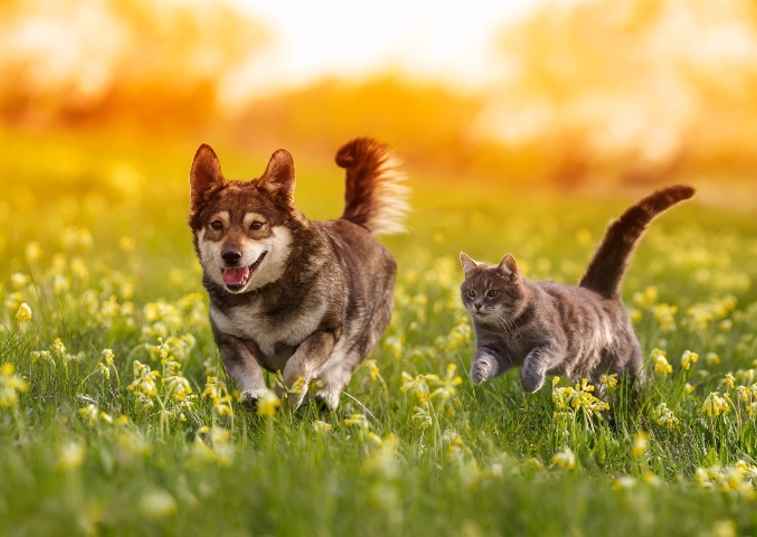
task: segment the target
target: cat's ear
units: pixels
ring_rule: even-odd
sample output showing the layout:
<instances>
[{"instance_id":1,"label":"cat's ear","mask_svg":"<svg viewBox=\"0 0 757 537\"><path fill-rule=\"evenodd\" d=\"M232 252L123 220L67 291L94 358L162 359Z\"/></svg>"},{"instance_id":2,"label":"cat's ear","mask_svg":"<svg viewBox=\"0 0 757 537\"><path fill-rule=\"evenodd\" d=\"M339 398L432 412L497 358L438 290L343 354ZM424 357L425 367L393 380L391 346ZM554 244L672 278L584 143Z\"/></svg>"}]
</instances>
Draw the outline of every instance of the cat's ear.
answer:
<instances>
[{"instance_id":1,"label":"cat's ear","mask_svg":"<svg viewBox=\"0 0 757 537\"><path fill-rule=\"evenodd\" d=\"M460 260L466 277L476 268L478 267L478 263L477 263L471 258L467 255L461 251L460 256Z\"/></svg>"},{"instance_id":2,"label":"cat's ear","mask_svg":"<svg viewBox=\"0 0 757 537\"><path fill-rule=\"evenodd\" d=\"M498 266L498 270L504 273L510 277L514 281L519 279L520 275L519 268L515 257L508 253L504 257Z\"/></svg>"}]
</instances>

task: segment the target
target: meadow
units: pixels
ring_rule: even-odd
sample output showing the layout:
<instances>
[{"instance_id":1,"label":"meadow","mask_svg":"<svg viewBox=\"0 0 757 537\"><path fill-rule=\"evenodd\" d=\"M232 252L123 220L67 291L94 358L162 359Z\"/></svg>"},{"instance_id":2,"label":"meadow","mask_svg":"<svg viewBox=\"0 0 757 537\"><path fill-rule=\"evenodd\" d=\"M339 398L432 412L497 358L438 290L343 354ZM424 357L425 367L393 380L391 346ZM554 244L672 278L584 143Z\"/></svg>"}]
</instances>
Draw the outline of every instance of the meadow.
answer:
<instances>
[{"instance_id":1,"label":"meadow","mask_svg":"<svg viewBox=\"0 0 757 537\"><path fill-rule=\"evenodd\" d=\"M254 414L241 409L236 389L224 373L207 319L207 304L188 226L188 170L196 145L117 144L96 136L51 138L2 132L0 227L0 535L443 535L471 537L505 535L696 535L720 537L757 534L757 224L753 214L709 207L705 198L677 207L654 223L633 261L622 292L647 359L649 383L638 397L607 377L608 401L597 400L591 386L558 378L535 396L522 393L516 370L477 388L467 373L474 345L470 321L459 299L459 251L492 263L512 251L528 278L577 282L608 221L636 199L624 192L611 199L574 195L547 195L454 177L409 176L413 195L408 234L381 239L396 257L399 268L392 324L367 362L355 374L337 412L325 414L309 403L293 415L272 398ZM322 219L341 215L343 178L330 159L294 155L299 177L294 199L309 218ZM215 146L228 177L247 178L261 174L273 147L249 155Z\"/></svg>"}]
</instances>

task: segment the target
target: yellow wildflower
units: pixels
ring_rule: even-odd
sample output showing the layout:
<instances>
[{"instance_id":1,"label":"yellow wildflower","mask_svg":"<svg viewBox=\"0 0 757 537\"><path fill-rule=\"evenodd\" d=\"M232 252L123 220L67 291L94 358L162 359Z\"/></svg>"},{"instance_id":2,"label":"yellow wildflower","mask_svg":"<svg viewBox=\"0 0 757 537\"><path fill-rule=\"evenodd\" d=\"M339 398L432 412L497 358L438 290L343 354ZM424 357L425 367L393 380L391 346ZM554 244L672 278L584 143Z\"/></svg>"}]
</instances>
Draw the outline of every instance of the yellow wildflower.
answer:
<instances>
[{"instance_id":1,"label":"yellow wildflower","mask_svg":"<svg viewBox=\"0 0 757 537\"><path fill-rule=\"evenodd\" d=\"M663 333L669 333L675 331L677 327L675 319L675 315L678 310L677 306L672 306L665 303L657 304L652 307L653 314L654 314Z\"/></svg>"},{"instance_id":2,"label":"yellow wildflower","mask_svg":"<svg viewBox=\"0 0 757 537\"><path fill-rule=\"evenodd\" d=\"M53 343L51 348L54 353L61 357L66 358L67 350L65 346L62 342L60 338L56 338Z\"/></svg>"},{"instance_id":3,"label":"yellow wildflower","mask_svg":"<svg viewBox=\"0 0 757 537\"><path fill-rule=\"evenodd\" d=\"M360 430L366 431L370 428L367 418L364 414L353 414L349 417L344 420L345 425L352 426L352 425L356 426Z\"/></svg>"},{"instance_id":4,"label":"yellow wildflower","mask_svg":"<svg viewBox=\"0 0 757 537\"><path fill-rule=\"evenodd\" d=\"M613 490L617 492L624 490L629 490L635 487L637 483L637 479L631 476L625 475L626 476L621 476L615 479L613 483Z\"/></svg>"},{"instance_id":5,"label":"yellow wildflower","mask_svg":"<svg viewBox=\"0 0 757 537\"><path fill-rule=\"evenodd\" d=\"M364 362L369 371L372 382L378 380L380 376L380 372L375 359L371 359Z\"/></svg>"},{"instance_id":6,"label":"yellow wildflower","mask_svg":"<svg viewBox=\"0 0 757 537\"><path fill-rule=\"evenodd\" d=\"M733 521L727 520L723 520L715 523L712 530L711 535L714 537L736 537L738 533L736 525Z\"/></svg>"},{"instance_id":7,"label":"yellow wildflower","mask_svg":"<svg viewBox=\"0 0 757 537\"><path fill-rule=\"evenodd\" d=\"M702 407L702 412L707 414L709 416L718 416L722 413L727 414L730 410L728 403L727 397L721 397L719 392L715 391L710 393L705 400Z\"/></svg>"},{"instance_id":8,"label":"yellow wildflower","mask_svg":"<svg viewBox=\"0 0 757 537\"><path fill-rule=\"evenodd\" d=\"M160 375L160 372L151 370L150 366L135 360L133 365L134 375L134 381L126 388L134 393L140 393L149 397L155 397L157 394L157 387L156 380Z\"/></svg>"},{"instance_id":9,"label":"yellow wildflower","mask_svg":"<svg viewBox=\"0 0 757 537\"><path fill-rule=\"evenodd\" d=\"M600 379L600 383L604 385L608 388L612 388L616 387L618 383L617 374L613 374L607 375L602 375Z\"/></svg>"},{"instance_id":10,"label":"yellow wildflower","mask_svg":"<svg viewBox=\"0 0 757 537\"><path fill-rule=\"evenodd\" d=\"M98 407L94 404L90 404L85 407L79 409L78 412L81 417L85 420L90 427L94 425L98 420Z\"/></svg>"},{"instance_id":11,"label":"yellow wildflower","mask_svg":"<svg viewBox=\"0 0 757 537\"><path fill-rule=\"evenodd\" d=\"M32 311L27 303L22 303L19 307L15 315L15 317L19 325L23 325L27 322L32 319Z\"/></svg>"},{"instance_id":12,"label":"yellow wildflower","mask_svg":"<svg viewBox=\"0 0 757 537\"><path fill-rule=\"evenodd\" d=\"M87 449L84 443L76 441L71 441L59 446L57 450L58 454L58 460L57 458L58 467L65 472L70 472L80 467L83 463L86 457Z\"/></svg>"},{"instance_id":13,"label":"yellow wildflower","mask_svg":"<svg viewBox=\"0 0 757 537\"><path fill-rule=\"evenodd\" d=\"M728 390L733 389L735 385L735 378L730 372L725 375L723 382Z\"/></svg>"},{"instance_id":14,"label":"yellow wildflower","mask_svg":"<svg viewBox=\"0 0 757 537\"><path fill-rule=\"evenodd\" d=\"M427 381L427 376L421 375L414 377L403 371L401 376L403 383L400 389L402 392L406 392L411 389L417 396L421 403L427 402L429 398L429 389Z\"/></svg>"},{"instance_id":15,"label":"yellow wildflower","mask_svg":"<svg viewBox=\"0 0 757 537\"><path fill-rule=\"evenodd\" d=\"M118 247L123 251L127 253L133 252L135 247L135 240L128 236L122 236L119 240Z\"/></svg>"},{"instance_id":16,"label":"yellow wildflower","mask_svg":"<svg viewBox=\"0 0 757 537\"><path fill-rule=\"evenodd\" d=\"M414 413L411 418L411 419L418 422L418 428L423 429L429 428L433 423L433 419L429 411L427 403L422 406L416 406L412 408Z\"/></svg>"},{"instance_id":17,"label":"yellow wildflower","mask_svg":"<svg viewBox=\"0 0 757 537\"><path fill-rule=\"evenodd\" d=\"M456 368L457 368L456 364L448 364L445 376L440 379L435 376L427 375L426 378L430 378L432 383L439 386L439 387L429 394L429 399L439 396L442 402L446 402L450 397L454 396L456 392L455 387L462 383L462 378L459 376L455 376Z\"/></svg>"},{"instance_id":18,"label":"yellow wildflower","mask_svg":"<svg viewBox=\"0 0 757 537\"><path fill-rule=\"evenodd\" d=\"M19 290L24 286L28 284L31 280L29 276L19 273L13 273L10 278L14 290Z\"/></svg>"},{"instance_id":19,"label":"yellow wildflower","mask_svg":"<svg viewBox=\"0 0 757 537\"><path fill-rule=\"evenodd\" d=\"M685 350L681 358L681 365L684 370L689 370L693 364L697 362L699 358L699 355L688 350Z\"/></svg>"},{"instance_id":20,"label":"yellow wildflower","mask_svg":"<svg viewBox=\"0 0 757 537\"><path fill-rule=\"evenodd\" d=\"M166 491L161 489L154 489L142 494L139 506L140 510L148 519L156 519L165 518L174 515L178 509L178 505L173 496Z\"/></svg>"},{"instance_id":21,"label":"yellow wildflower","mask_svg":"<svg viewBox=\"0 0 757 537\"><path fill-rule=\"evenodd\" d=\"M666 376L672 372L672 367L669 363L666 358L666 351L657 348L653 349L651 357L653 362L653 368L654 372L662 376Z\"/></svg>"},{"instance_id":22,"label":"yellow wildflower","mask_svg":"<svg viewBox=\"0 0 757 537\"><path fill-rule=\"evenodd\" d=\"M9 408L16 405L18 401L18 393L24 393L28 391L28 383L21 378L15 375L15 366L11 363L7 362L0 365L0 408Z\"/></svg>"},{"instance_id":23,"label":"yellow wildflower","mask_svg":"<svg viewBox=\"0 0 757 537\"><path fill-rule=\"evenodd\" d=\"M114 365L114 361L115 355L112 350L113 349L103 349L101 352L101 356L106 366L112 366Z\"/></svg>"},{"instance_id":24,"label":"yellow wildflower","mask_svg":"<svg viewBox=\"0 0 757 537\"><path fill-rule=\"evenodd\" d=\"M230 416L234 415L233 408L231 404L232 400L232 395L227 395L213 401L213 405L212 410L214 412L219 416Z\"/></svg>"},{"instance_id":25,"label":"yellow wildflower","mask_svg":"<svg viewBox=\"0 0 757 537\"><path fill-rule=\"evenodd\" d=\"M721 363L721 360L718 354L713 352L709 352L705 357L706 362L708 366L717 365Z\"/></svg>"},{"instance_id":26,"label":"yellow wildflower","mask_svg":"<svg viewBox=\"0 0 757 537\"><path fill-rule=\"evenodd\" d=\"M671 429L675 428L675 427L679 422L678 418L676 418L673 412L669 409L665 403L660 403L654 410L653 415L654 413L655 420L658 425L668 427Z\"/></svg>"},{"instance_id":27,"label":"yellow wildflower","mask_svg":"<svg viewBox=\"0 0 757 537\"><path fill-rule=\"evenodd\" d=\"M171 376L164 377L163 381L168 394L175 400L180 401L191 395L193 391L189 382L186 378L180 375L173 375Z\"/></svg>"},{"instance_id":28,"label":"yellow wildflower","mask_svg":"<svg viewBox=\"0 0 757 537\"><path fill-rule=\"evenodd\" d=\"M206 381L206 385L202 395L204 397L208 397L212 400L215 401L221 398L228 393L227 391L226 382L215 376L208 375Z\"/></svg>"},{"instance_id":29,"label":"yellow wildflower","mask_svg":"<svg viewBox=\"0 0 757 537\"><path fill-rule=\"evenodd\" d=\"M31 358L33 363L41 360L52 363L55 367L55 362L50 352L51 351L44 350L40 351L31 351Z\"/></svg>"},{"instance_id":30,"label":"yellow wildflower","mask_svg":"<svg viewBox=\"0 0 757 537\"><path fill-rule=\"evenodd\" d=\"M638 458L644 454L647 450L649 446L649 434L645 432L639 432L634 435L632 443L631 456L634 458Z\"/></svg>"},{"instance_id":31,"label":"yellow wildflower","mask_svg":"<svg viewBox=\"0 0 757 537\"><path fill-rule=\"evenodd\" d=\"M565 469L570 470L575 468L576 463L574 454L570 448L566 447L564 449L558 452L552 457L551 462L554 466Z\"/></svg>"},{"instance_id":32,"label":"yellow wildflower","mask_svg":"<svg viewBox=\"0 0 757 537\"><path fill-rule=\"evenodd\" d=\"M634 303L640 307L649 308L655 305L658 297L658 291L656 287L652 286L647 286L643 291L634 293L632 298Z\"/></svg>"},{"instance_id":33,"label":"yellow wildflower","mask_svg":"<svg viewBox=\"0 0 757 537\"><path fill-rule=\"evenodd\" d=\"M311 426L316 433L322 435L332 430L332 425L323 421L316 420L312 422Z\"/></svg>"},{"instance_id":34,"label":"yellow wildflower","mask_svg":"<svg viewBox=\"0 0 757 537\"><path fill-rule=\"evenodd\" d=\"M278 369L275 381L277 387L280 388L284 399L286 399L288 395L298 395L303 393L307 388L304 381L304 377L300 376L296 378L291 387L286 386L282 372Z\"/></svg>"},{"instance_id":35,"label":"yellow wildflower","mask_svg":"<svg viewBox=\"0 0 757 537\"><path fill-rule=\"evenodd\" d=\"M27 243L25 249L25 256L29 264L33 264L39 261L42 257L43 253L39 243L35 241L30 241L32 242Z\"/></svg>"},{"instance_id":36,"label":"yellow wildflower","mask_svg":"<svg viewBox=\"0 0 757 537\"><path fill-rule=\"evenodd\" d=\"M281 406L281 401L277 395L271 390L266 390L258 393L257 410L257 415L270 417L275 415L277 410Z\"/></svg>"}]
</instances>

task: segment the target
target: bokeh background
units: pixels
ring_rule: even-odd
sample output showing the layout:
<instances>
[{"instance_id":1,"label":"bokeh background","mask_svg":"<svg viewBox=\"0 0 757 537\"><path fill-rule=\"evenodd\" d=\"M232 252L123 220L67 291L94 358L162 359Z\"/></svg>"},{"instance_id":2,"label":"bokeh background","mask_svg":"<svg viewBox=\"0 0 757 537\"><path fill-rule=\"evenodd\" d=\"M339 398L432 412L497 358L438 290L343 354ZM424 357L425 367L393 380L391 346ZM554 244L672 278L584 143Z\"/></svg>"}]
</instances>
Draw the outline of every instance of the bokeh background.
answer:
<instances>
[{"instance_id":1,"label":"bokeh background","mask_svg":"<svg viewBox=\"0 0 757 537\"><path fill-rule=\"evenodd\" d=\"M351 137L368 134L392 145L404 160L419 211L435 207L465 211L481 206L492 214L562 200L630 199L663 184L685 181L699 187L699 204L750 214L757 203L757 150L757 4L749 0L515 1L470 0L463 5L394 1L364 7L348 0L301 2L153 0L5 0L0 7L0 220L0 258L11 259L30 240L39 240L41 220L52 230L76 224L101 231L103 238L122 233L168 253L178 246L191 254L184 226L188 203L187 171L197 145L207 141L218 151L228 177L250 179L263 171L267 157L280 146L292 151L298 164L300 204L314 218L337 217L341 204L341 176L332 161L335 149ZM434 222L434 213L425 213L422 223Z\"/></svg>"}]
</instances>

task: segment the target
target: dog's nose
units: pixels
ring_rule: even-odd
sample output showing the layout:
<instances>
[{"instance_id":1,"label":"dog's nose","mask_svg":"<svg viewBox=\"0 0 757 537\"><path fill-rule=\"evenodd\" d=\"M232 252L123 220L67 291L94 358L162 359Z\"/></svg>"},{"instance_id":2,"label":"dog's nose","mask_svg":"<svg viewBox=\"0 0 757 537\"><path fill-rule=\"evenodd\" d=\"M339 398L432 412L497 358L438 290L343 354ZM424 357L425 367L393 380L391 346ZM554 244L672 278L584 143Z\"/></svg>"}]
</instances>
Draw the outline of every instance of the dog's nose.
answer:
<instances>
[{"instance_id":1,"label":"dog's nose","mask_svg":"<svg viewBox=\"0 0 757 537\"><path fill-rule=\"evenodd\" d=\"M242 256L241 252L233 249L228 249L221 253L221 256L226 264L233 265L238 263Z\"/></svg>"}]
</instances>

